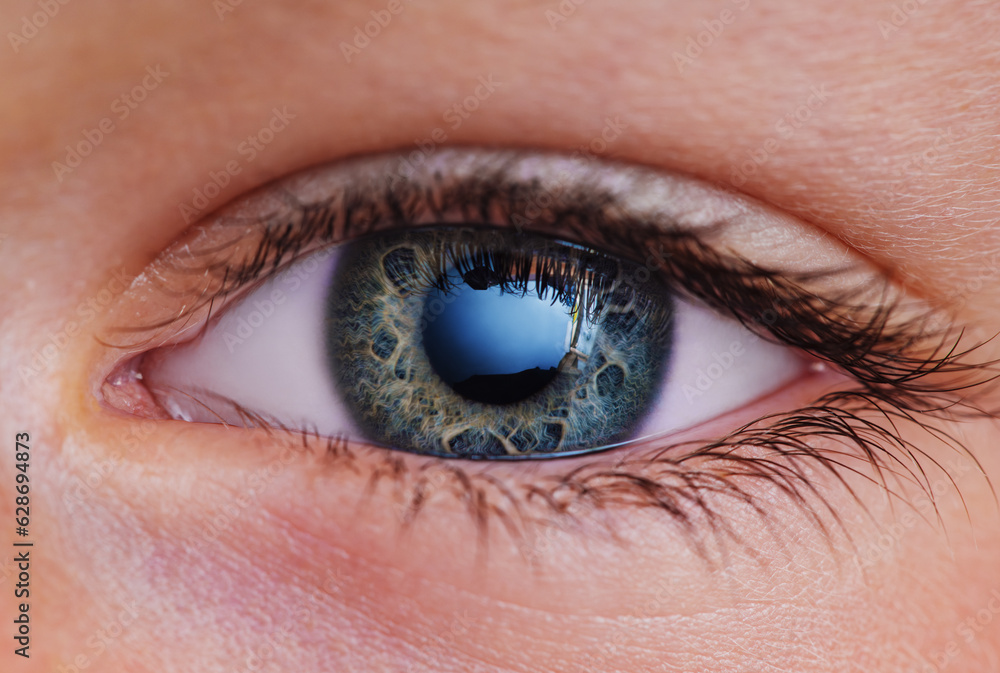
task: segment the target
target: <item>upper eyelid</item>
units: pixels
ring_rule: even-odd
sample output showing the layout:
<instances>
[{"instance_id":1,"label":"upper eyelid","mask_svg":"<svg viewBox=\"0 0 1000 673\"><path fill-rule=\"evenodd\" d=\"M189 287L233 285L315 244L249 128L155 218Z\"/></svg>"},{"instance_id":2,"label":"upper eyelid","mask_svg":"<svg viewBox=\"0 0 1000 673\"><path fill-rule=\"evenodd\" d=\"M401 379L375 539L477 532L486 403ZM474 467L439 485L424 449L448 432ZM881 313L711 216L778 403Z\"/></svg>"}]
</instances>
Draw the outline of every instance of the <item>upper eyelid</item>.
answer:
<instances>
[{"instance_id":1,"label":"upper eyelid","mask_svg":"<svg viewBox=\"0 0 1000 673\"><path fill-rule=\"evenodd\" d=\"M173 265L176 272L189 262L197 273L217 262L216 252L231 253L252 248L254 235L282 239L290 228L314 229L313 237L331 245L350 238L353 230L367 234L401 225L478 222L518 227L530 218L533 232L589 241L603 229L649 227L690 232L724 228L726 248L749 260L766 250L767 260L788 273L782 262L816 254L822 242L828 260L835 249L839 266L864 266L829 235L788 217L777 223L775 214L747 198L689 178L638 167L571 159L562 155L503 151L442 150L404 185L393 170L402 157L387 155L343 162L292 175L243 197L220 212L198 223L149 267ZM264 266L277 267L303 250L283 246L281 257L260 257L260 250L240 265L228 264L227 270L242 269L257 277ZM626 257L636 252L626 249L613 251ZM610 245L606 237L596 240L595 245ZM426 192L412 199L414 190ZM780 241L774 234L786 230ZM240 276L228 280L240 284Z\"/></svg>"},{"instance_id":2,"label":"upper eyelid","mask_svg":"<svg viewBox=\"0 0 1000 673\"><path fill-rule=\"evenodd\" d=\"M852 253L840 240L731 189L675 173L634 165L574 158L555 153L444 148L417 168L401 174L399 166L408 165L400 155L386 154L335 163L298 173L265 187L227 208L220 217L251 220L276 218L278 222L297 215L304 218L318 210L351 210L353 198L362 209L370 207L372 193L385 197L385 207L373 214L390 226L402 218L413 224L452 221L460 223L464 214L485 221L500 214L507 221L511 215L544 222L547 212L566 217L584 209L574 206L579 203L615 213L612 219L646 223L667 229L704 230L725 222L730 244L738 229L744 248L749 248L764 225L781 224L795 235L768 241L767 250L771 254L776 243L786 249L794 238L800 245L789 256L806 246L824 245L848 257ZM502 194L509 202L506 213L489 212L495 205L496 185L515 186ZM406 204L400 182L430 192L412 204ZM450 202L451 208L435 209L435 198ZM335 221L330 232L338 241L343 235ZM563 221L555 234L567 233Z\"/></svg>"}]
</instances>

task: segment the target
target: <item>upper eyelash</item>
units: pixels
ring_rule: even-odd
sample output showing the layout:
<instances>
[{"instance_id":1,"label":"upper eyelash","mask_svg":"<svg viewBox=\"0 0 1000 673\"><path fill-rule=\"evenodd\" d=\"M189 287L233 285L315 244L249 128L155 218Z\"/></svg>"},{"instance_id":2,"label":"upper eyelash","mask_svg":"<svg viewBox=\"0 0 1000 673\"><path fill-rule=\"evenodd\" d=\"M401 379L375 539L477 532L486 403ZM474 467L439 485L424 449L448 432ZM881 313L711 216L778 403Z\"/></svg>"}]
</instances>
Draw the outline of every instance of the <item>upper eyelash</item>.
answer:
<instances>
[{"instance_id":1,"label":"upper eyelash","mask_svg":"<svg viewBox=\"0 0 1000 673\"><path fill-rule=\"evenodd\" d=\"M892 424L891 418L917 420L920 414L954 415L964 408L970 413L986 413L950 393L983 379L954 383L953 376L981 371L985 365L965 362L974 348L958 349L959 335L929 310L906 324L893 320L899 301L872 301L886 288L863 287L841 297L820 297L802 286L822 275L843 271L791 275L759 267L736 255L722 253L703 239L724 235L725 222L695 234L669 222L650 223L623 209L613 195L586 185L570 185L564 195L531 219L532 232L573 240L640 262L656 259L655 270L686 293L734 317L759 334L809 352L851 374L860 384L858 389L831 394L809 409L771 419L784 435L761 425L762 418L725 438L694 449L677 446L664 447L632 465L586 475L586 469L573 471L547 492L533 488L526 497L544 500L553 512L570 512L568 493L593 500L603 495L661 508L683 524L691 514L681 505L695 503L711 521L720 522L693 490L679 493L641 473L666 468L689 487L701 479L704 487L748 499L749 493L735 484L738 476L766 478L804 505L814 489L799 461L809 457L834 473L844 459L802 441L818 432L851 442L874 471L870 478L886 483L886 475L900 470L920 483L919 448L905 446ZM133 333L171 327L252 283L260 282L312 249L354 237L461 214L462 222L507 225L546 192L540 184L513 179L502 167L481 171L454 183L438 175L434 184L398 179L348 189L320 202L302 203L287 193L287 211L277 216L230 220L233 225L253 227L260 235L257 245L239 259L230 253L238 244L196 250L171 271L207 281L186 308L166 321L119 330ZM732 449L749 444L768 446L787 461L787 470L768 460L741 459ZM744 474L723 476L689 469L694 459L727 461L744 466ZM468 497L476 482L461 466L447 469ZM864 411L883 413L889 427L860 421ZM414 518L425 501L417 478L414 488ZM394 479L403 479L399 461L388 457ZM496 511L480 494L465 500ZM470 512L480 527L487 521L484 510ZM914 460L905 463L892 453L893 445ZM328 442L331 453L343 456L342 443ZM592 487L594 480L604 480L600 492Z\"/></svg>"},{"instance_id":2,"label":"upper eyelash","mask_svg":"<svg viewBox=\"0 0 1000 673\"><path fill-rule=\"evenodd\" d=\"M868 385L884 385L916 392L935 389L922 381L932 374L951 375L983 367L962 362L972 349L959 353L947 320L928 308L905 322L891 320L900 308L897 300L887 301L891 289L887 280L882 287L862 286L840 297L824 297L804 289L806 283L851 269L833 269L796 274L763 268L733 254L724 254L704 240L725 235L724 221L697 234L672 222L652 223L627 212L612 194L584 185L569 186L562 199L539 211L531 222L531 231L581 243L650 267L650 259L672 288L735 318L758 334L803 350L842 369ZM188 256L191 266L175 266L170 272L206 280L197 297L170 320L120 331L146 332L187 319L197 311L252 283L261 282L315 247L401 227L432 218L441 221L447 212L461 212L462 223L507 226L530 204L537 204L546 192L539 184L512 179L502 167L481 171L457 183L448 184L443 176L435 176L440 184L428 185L399 178L376 184L364 184L316 203L301 203L287 193L288 212L250 222L235 217L230 224L258 228L261 241L241 260L228 253L239 243L193 250Z\"/></svg>"},{"instance_id":3,"label":"upper eyelash","mask_svg":"<svg viewBox=\"0 0 1000 673\"><path fill-rule=\"evenodd\" d=\"M563 303L575 310L581 310L593 322L598 321L610 304L629 306L643 315L650 310L654 300L643 293L637 284L624 282L622 276L629 276L626 266L588 248L569 248L547 239L531 237L518 241L519 246L501 250L501 240L490 240L479 230L474 237L466 236L474 232L461 228L451 228L453 240L441 246L433 263L426 261L415 263L405 282L409 290L421 293L433 288L446 292L455 291L457 283L451 269L464 279L469 272L489 270L491 286L504 292L524 296L530 294L544 300Z\"/></svg>"}]
</instances>

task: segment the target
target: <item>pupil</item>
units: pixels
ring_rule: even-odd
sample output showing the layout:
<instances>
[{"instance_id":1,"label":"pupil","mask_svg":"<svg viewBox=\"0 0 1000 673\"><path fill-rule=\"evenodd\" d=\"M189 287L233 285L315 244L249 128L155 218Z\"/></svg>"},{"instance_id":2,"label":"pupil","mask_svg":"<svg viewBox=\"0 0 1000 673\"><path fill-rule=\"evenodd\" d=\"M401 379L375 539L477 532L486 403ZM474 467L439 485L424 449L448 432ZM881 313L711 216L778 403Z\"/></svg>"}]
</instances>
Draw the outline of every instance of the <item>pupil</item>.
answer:
<instances>
[{"instance_id":1,"label":"pupil","mask_svg":"<svg viewBox=\"0 0 1000 673\"><path fill-rule=\"evenodd\" d=\"M540 391L552 382L560 372L560 364L570 352L575 330L570 308L561 302L538 298L536 293L506 293L488 281L490 272L484 268L481 273L466 274L465 279L453 271L448 274L448 290L434 289L428 293L423 312L423 347L434 372L454 390L465 398L486 404L503 405L521 401ZM577 351L584 351L591 331L585 321L575 342ZM563 365L564 370L568 369L572 356Z\"/></svg>"}]
</instances>

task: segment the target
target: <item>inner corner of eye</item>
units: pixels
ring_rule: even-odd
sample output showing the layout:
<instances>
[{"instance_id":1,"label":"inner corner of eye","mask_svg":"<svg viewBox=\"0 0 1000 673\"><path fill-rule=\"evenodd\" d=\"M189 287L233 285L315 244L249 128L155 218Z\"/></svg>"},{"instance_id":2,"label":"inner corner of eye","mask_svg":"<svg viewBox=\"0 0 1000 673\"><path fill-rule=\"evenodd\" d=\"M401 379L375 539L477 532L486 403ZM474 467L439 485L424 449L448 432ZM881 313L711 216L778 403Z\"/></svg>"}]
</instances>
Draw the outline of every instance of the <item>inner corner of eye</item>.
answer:
<instances>
[{"instance_id":1,"label":"inner corner of eye","mask_svg":"<svg viewBox=\"0 0 1000 673\"><path fill-rule=\"evenodd\" d=\"M288 428L300 428L422 454L471 459L545 458L596 451L641 437L686 428L734 409L785 384L801 371L801 358L708 309L682 300L636 264L585 246L499 230L453 227L403 230L365 237L299 260L223 310L197 339L155 352L143 368L146 384L159 404L176 419L246 425L247 412Z\"/></svg>"}]
</instances>

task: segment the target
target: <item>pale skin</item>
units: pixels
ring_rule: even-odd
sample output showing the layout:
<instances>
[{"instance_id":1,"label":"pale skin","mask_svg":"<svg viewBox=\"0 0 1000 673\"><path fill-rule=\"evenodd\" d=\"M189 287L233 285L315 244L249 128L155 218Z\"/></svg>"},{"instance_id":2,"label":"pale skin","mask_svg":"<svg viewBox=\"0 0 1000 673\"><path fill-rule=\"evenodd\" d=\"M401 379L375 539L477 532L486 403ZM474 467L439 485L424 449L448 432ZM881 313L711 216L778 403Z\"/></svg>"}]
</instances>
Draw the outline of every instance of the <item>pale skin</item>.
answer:
<instances>
[{"instance_id":1,"label":"pale skin","mask_svg":"<svg viewBox=\"0 0 1000 673\"><path fill-rule=\"evenodd\" d=\"M484 556L465 511L448 498L427 507L410 535L402 534L389 488L363 500L371 472L325 469L321 461L244 429L136 419L101 406L95 374L108 351L96 338L112 319L99 299L123 266L129 279L192 225L178 208L234 158L243 166L204 212L282 175L352 155L403 149L444 127L446 144L574 151L599 137L608 119L626 123L605 156L725 184L793 216L899 278L909 292L955 308L954 323L990 336L1000 331L995 139L1000 133L998 16L994 3L937 0L896 12L893 2L644 0L569 4L519 1L409 3L357 53L341 48L386 2L244 3L223 12L209 2L67 3L23 45L0 48L0 245L3 442L12 455L15 433L31 434L31 658L15 656L9 634L20 600L13 597L14 458L0 460L4 544L0 596L3 671L196 671L462 671L996 671L1000 665L1000 520L988 479L1000 484L1000 429L991 419L934 422L963 441L983 468L949 467L959 489L943 485L937 496L940 520L903 517L866 478L856 478L860 506L827 480L818 482L860 550L887 546L860 566L785 502L771 516L787 539L780 545L749 512L730 506L758 555L734 549L723 570L710 568L656 511L622 509L546 536L531 565L507 535L496 531ZM18 370L92 300L95 311L39 375L23 380ZM62 176L52 166L106 116L115 123L91 155ZM284 106L294 116L250 162L235 149ZM455 128L441 118L491 76L496 88ZM64 494L116 454L115 465L71 511ZM17 32L36 3L4 2L0 25ZM921 431L903 429L946 466L956 455ZM275 474L257 497L241 501L249 475L272 466ZM759 411L789 411L810 402L816 390L800 390ZM204 525L235 502L241 513L208 542ZM725 9L727 22L697 50L684 51ZM168 74L147 81L142 102L119 99L149 76L148 66ZM527 468L507 464L493 472L502 478ZM944 471L931 469L930 481L947 483Z\"/></svg>"}]
</instances>

